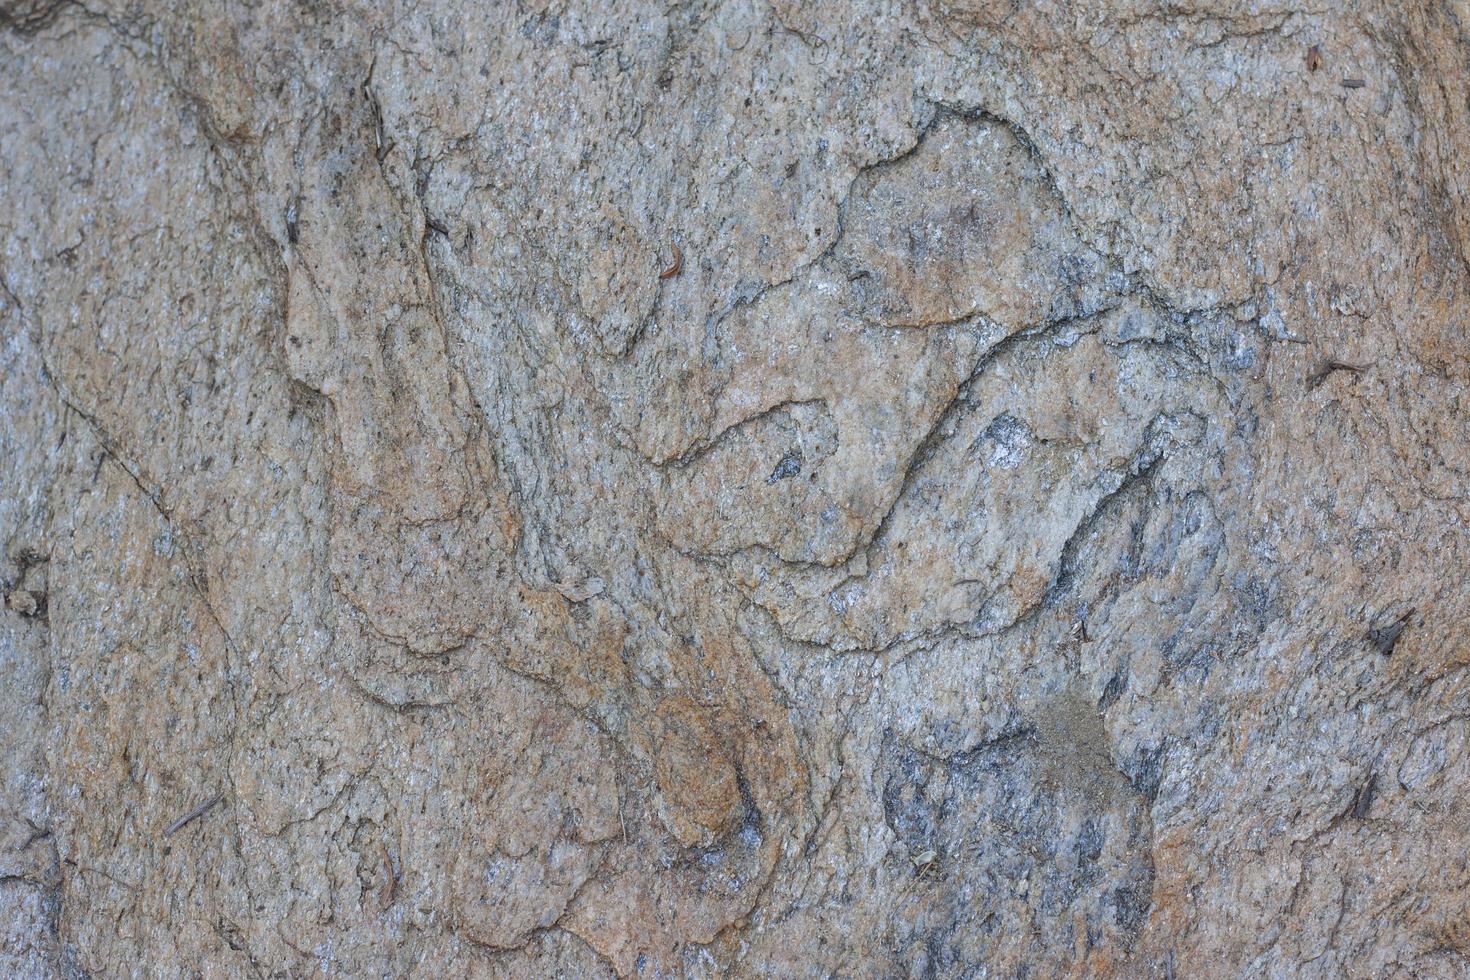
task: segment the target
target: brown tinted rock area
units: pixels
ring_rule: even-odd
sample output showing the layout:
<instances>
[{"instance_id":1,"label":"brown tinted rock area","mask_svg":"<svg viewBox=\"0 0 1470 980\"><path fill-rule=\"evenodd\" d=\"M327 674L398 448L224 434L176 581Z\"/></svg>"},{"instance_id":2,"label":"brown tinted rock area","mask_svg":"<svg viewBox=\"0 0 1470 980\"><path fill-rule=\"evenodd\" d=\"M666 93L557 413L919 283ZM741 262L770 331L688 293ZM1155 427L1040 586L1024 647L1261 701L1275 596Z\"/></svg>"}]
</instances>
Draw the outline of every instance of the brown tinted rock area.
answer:
<instances>
[{"instance_id":1,"label":"brown tinted rock area","mask_svg":"<svg viewBox=\"0 0 1470 980\"><path fill-rule=\"evenodd\" d=\"M1466 977L1470 968L1470 138L1470 6L1462 0L1376 0L1310 9L1264 0L587 3L0 1L0 975L19 977Z\"/></svg>"}]
</instances>

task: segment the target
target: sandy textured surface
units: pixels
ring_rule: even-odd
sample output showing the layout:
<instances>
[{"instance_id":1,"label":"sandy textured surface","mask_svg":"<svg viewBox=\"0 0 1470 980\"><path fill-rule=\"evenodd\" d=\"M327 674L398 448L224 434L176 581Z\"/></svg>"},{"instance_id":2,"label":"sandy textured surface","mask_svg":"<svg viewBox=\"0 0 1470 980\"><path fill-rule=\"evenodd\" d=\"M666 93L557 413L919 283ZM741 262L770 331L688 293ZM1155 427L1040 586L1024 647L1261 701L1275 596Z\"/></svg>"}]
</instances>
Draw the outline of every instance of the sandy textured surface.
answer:
<instances>
[{"instance_id":1,"label":"sandy textured surface","mask_svg":"<svg viewBox=\"0 0 1470 980\"><path fill-rule=\"evenodd\" d=\"M1371 0L1307 10L1269 0L569 3L2 0L0 30L0 975L8 977L1470 977L1470 2Z\"/></svg>"}]
</instances>

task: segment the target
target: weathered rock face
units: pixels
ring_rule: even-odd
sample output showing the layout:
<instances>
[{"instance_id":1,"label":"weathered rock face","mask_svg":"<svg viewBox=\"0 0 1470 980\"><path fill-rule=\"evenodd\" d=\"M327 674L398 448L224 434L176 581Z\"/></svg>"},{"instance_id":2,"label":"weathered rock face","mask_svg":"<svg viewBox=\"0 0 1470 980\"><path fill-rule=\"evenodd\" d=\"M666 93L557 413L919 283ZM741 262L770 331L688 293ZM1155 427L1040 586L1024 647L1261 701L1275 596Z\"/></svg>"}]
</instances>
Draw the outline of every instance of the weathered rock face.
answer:
<instances>
[{"instance_id":1,"label":"weathered rock face","mask_svg":"<svg viewBox=\"0 0 1470 980\"><path fill-rule=\"evenodd\" d=\"M9 976L1465 976L1470 973L1470 403L1470 5L1463 0L1371 0L1342 13L1261 2L931 0L909 3L284 4L0 2L0 582L0 755L0 973Z\"/></svg>"}]
</instances>

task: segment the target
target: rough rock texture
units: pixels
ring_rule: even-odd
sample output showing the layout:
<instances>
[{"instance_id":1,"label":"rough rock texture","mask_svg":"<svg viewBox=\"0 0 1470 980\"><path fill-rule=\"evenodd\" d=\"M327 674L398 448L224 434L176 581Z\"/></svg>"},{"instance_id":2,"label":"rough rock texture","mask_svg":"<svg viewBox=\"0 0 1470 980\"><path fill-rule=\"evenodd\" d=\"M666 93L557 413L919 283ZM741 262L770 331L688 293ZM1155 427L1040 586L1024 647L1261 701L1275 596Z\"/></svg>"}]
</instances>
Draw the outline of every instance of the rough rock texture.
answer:
<instances>
[{"instance_id":1,"label":"rough rock texture","mask_svg":"<svg viewBox=\"0 0 1470 980\"><path fill-rule=\"evenodd\" d=\"M0 976L1464 977L1470 974L1470 346L1470 2L1373 0L1309 10L1271 0L1021 0L421 3L0 1L0 759Z\"/></svg>"}]
</instances>

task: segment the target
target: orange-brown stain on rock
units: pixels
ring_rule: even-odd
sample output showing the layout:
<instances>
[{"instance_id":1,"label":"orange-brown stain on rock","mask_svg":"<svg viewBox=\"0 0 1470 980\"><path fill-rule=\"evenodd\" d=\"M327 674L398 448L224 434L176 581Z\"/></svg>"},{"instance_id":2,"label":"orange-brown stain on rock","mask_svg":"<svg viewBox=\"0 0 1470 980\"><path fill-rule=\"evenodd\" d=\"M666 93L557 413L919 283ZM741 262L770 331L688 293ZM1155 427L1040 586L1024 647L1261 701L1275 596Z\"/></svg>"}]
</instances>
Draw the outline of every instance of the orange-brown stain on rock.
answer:
<instances>
[{"instance_id":1,"label":"orange-brown stain on rock","mask_svg":"<svg viewBox=\"0 0 1470 980\"><path fill-rule=\"evenodd\" d=\"M685 847L710 842L736 829L743 811L740 783L729 738L723 734L712 709L701 707L685 696L663 698L649 724L657 750L655 771L658 788L666 805L664 817L670 831Z\"/></svg>"}]
</instances>

